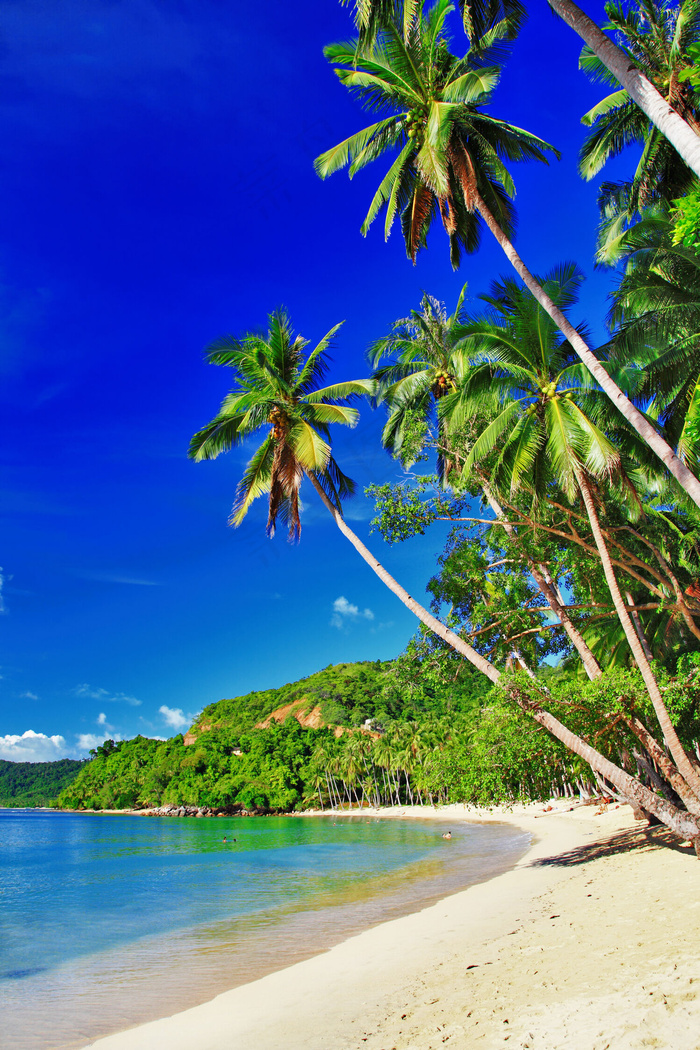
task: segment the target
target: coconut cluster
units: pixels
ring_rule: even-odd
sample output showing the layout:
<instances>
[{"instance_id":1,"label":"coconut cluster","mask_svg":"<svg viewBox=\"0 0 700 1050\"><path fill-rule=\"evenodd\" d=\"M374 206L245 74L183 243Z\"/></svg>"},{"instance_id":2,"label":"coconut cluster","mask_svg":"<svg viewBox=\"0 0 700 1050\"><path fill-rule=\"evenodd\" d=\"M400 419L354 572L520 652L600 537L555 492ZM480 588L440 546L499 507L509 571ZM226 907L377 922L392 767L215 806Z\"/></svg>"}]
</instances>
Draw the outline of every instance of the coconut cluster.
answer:
<instances>
[{"instance_id":1,"label":"coconut cluster","mask_svg":"<svg viewBox=\"0 0 700 1050\"><path fill-rule=\"evenodd\" d=\"M288 422L288 418L284 412L279 407L275 406L270 412L268 416L268 422L272 424L272 434L273 438L278 439L282 437L286 428Z\"/></svg>"},{"instance_id":2,"label":"coconut cluster","mask_svg":"<svg viewBox=\"0 0 700 1050\"><path fill-rule=\"evenodd\" d=\"M435 374L433 381L432 388L435 396L440 397L445 395L451 390L456 389L456 383L454 377L448 373L441 371Z\"/></svg>"},{"instance_id":3,"label":"coconut cluster","mask_svg":"<svg viewBox=\"0 0 700 1050\"><path fill-rule=\"evenodd\" d=\"M427 116L427 110L421 107L410 110L407 114L405 118L408 140L415 140L421 142L423 138L424 127L424 123Z\"/></svg>"}]
</instances>

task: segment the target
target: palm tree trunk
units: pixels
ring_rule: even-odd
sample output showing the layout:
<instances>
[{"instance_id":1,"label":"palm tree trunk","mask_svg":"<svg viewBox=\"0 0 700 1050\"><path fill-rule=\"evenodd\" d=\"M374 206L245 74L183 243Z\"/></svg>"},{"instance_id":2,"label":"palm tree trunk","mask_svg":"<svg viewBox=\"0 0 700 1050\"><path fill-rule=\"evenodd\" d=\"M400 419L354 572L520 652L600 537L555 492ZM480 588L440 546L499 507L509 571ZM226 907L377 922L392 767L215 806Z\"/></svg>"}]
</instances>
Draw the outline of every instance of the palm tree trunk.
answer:
<instances>
[{"instance_id":1,"label":"palm tree trunk","mask_svg":"<svg viewBox=\"0 0 700 1050\"><path fill-rule=\"evenodd\" d=\"M617 788L624 797L652 813L680 837L695 840L700 839L700 821L688 813L682 812L665 799L661 798L623 770L615 765L569 730L548 712L544 711L538 704L515 687L510 693L522 709L563 743L570 750L582 757L592 768Z\"/></svg>"},{"instance_id":2,"label":"palm tree trunk","mask_svg":"<svg viewBox=\"0 0 700 1050\"><path fill-rule=\"evenodd\" d=\"M448 628L432 614L411 597L408 593L384 568L362 542L346 524L342 515L329 499L314 475L307 471L307 476L341 532L355 548L364 560L382 581L403 603L412 613L434 633L473 664L493 682L498 681L500 674L494 666L465 641Z\"/></svg>"},{"instance_id":3,"label":"palm tree trunk","mask_svg":"<svg viewBox=\"0 0 700 1050\"><path fill-rule=\"evenodd\" d=\"M548 0L551 7L589 46L625 89L633 100L650 120L675 148L683 160L696 175L700 177L700 138L671 106L633 63L572 0Z\"/></svg>"},{"instance_id":4,"label":"palm tree trunk","mask_svg":"<svg viewBox=\"0 0 700 1050\"><path fill-rule=\"evenodd\" d=\"M634 601L629 591L626 591L625 595L627 602L630 607L630 615L646 657L650 661L654 658L649 646L638 611L634 607Z\"/></svg>"},{"instance_id":5,"label":"palm tree trunk","mask_svg":"<svg viewBox=\"0 0 700 1050\"><path fill-rule=\"evenodd\" d=\"M616 766L519 690L514 687L509 691L522 710L547 729L569 749L580 756L595 770L599 772L625 795L656 816L678 836L700 842L700 823L687 813L683 813L666 800L660 798L624 771ZM349 540L381 580L433 631L495 683L502 677L497 668L479 654L411 598L408 594L390 575L346 524L340 512L330 501L314 476L309 474L309 478L342 534ZM687 757L683 751L685 762L689 765Z\"/></svg>"},{"instance_id":6,"label":"palm tree trunk","mask_svg":"<svg viewBox=\"0 0 700 1050\"><path fill-rule=\"evenodd\" d=\"M552 319L596 380L624 417L646 442L700 509L700 482L678 457L660 434L619 388L600 363L580 335L550 298L527 267L499 225L480 194L474 181L465 190L465 200L471 201L498 242L512 265L536 300Z\"/></svg>"},{"instance_id":7,"label":"palm tree trunk","mask_svg":"<svg viewBox=\"0 0 700 1050\"><path fill-rule=\"evenodd\" d=\"M658 684L631 619L620 590L606 543L601 529L590 483L584 471L577 470L577 479L601 561L612 600L629 645L643 678L665 740L678 769L694 793L700 798L700 777L688 757L678 737L662 698Z\"/></svg>"},{"instance_id":8,"label":"palm tree trunk","mask_svg":"<svg viewBox=\"0 0 700 1050\"><path fill-rule=\"evenodd\" d=\"M690 792L684 780L664 750L649 732L640 719L634 716L623 716L623 720L628 727L637 737L647 753L656 764L658 768L689 811L696 817L700 817L700 801Z\"/></svg>"},{"instance_id":9,"label":"palm tree trunk","mask_svg":"<svg viewBox=\"0 0 700 1050\"><path fill-rule=\"evenodd\" d=\"M505 513L495 497L488 483L483 477L479 476L483 492L492 510L501 523L507 535L523 550L533 576L541 592L547 599L552 610L558 618L567 635L580 656L589 679L593 680L601 676L602 671L595 657L579 631L571 621L561 602L545 566L536 564L519 539L516 527L505 518Z\"/></svg>"}]
</instances>

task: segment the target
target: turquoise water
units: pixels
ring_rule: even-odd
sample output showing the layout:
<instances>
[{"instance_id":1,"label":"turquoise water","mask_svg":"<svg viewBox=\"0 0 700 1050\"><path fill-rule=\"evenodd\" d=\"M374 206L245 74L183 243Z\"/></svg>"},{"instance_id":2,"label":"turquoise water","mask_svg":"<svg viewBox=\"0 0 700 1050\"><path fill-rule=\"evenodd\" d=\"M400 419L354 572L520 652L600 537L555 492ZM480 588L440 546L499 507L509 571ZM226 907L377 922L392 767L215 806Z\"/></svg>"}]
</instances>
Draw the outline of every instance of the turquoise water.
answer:
<instances>
[{"instance_id":1,"label":"turquoise water","mask_svg":"<svg viewBox=\"0 0 700 1050\"><path fill-rule=\"evenodd\" d=\"M24 810L0 810L0 1006L5 1050L44 1050L83 1045L97 1036L201 1002L224 990L324 949L363 928L413 910L510 867L526 847L525 836L507 826L451 825L453 840L443 841L444 823L353 818L148 818L136 816L83 815Z\"/></svg>"}]
</instances>

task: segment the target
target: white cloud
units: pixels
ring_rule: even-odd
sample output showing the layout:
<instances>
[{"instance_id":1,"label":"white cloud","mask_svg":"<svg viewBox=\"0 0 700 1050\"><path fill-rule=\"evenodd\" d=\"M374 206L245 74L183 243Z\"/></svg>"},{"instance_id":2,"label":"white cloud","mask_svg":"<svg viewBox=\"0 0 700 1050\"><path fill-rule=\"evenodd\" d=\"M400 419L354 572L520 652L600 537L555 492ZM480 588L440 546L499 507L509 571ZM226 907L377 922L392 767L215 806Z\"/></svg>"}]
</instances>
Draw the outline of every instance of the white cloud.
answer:
<instances>
[{"instance_id":1,"label":"white cloud","mask_svg":"<svg viewBox=\"0 0 700 1050\"><path fill-rule=\"evenodd\" d=\"M107 720L106 713L103 712L98 715L97 721L96 719L96 724L100 726L104 726L107 728L112 728L108 725Z\"/></svg>"},{"instance_id":2,"label":"white cloud","mask_svg":"<svg viewBox=\"0 0 700 1050\"><path fill-rule=\"evenodd\" d=\"M20 700L21 699L37 700L39 699L38 695L28 691L27 691L19 695Z\"/></svg>"},{"instance_id":3,"label":"white cloud","mask_svg":"<svg viewBox=\"0 0 700 1050\"><path fill-rule=\"evenodd\" d=\"M118 573L100 572L85 573L84 577L95 582L113 583L137 586L161 586L159 582L147 579L134 577Z\"/></svg>"},{"instance_id":4,"label":"white cloud","mask_svg":"<svg viewBox=\"0 0 700 1050\"><path fill-rule=\"evenodd\" d=\"M375 617L371 609L367 608L361 611L359 607L349 602L344 596L340 596L333 603L333 615L330 621L331 625L339 629L344 629L348 624L364 619L370 621L374 621Z\"/></svg>"},{"instance_id":5,"label":"white cloud","mask_svg":"<svg viewBox=\"0 0 700 1050\"><path fill-rule=\"evenodd\" d=\"M181 709L174 709L164 705L159 708L159 712L163 717L164 722L172 728L178 730L190 725L192 720L190 716L186 716Z\"/></svg>"},{"instance_id":6,"label":"white cloud","mask_svg":"<svg viewBox=\"0 0 700 1050\"><path fill-rule=\"evenodd\" d=\"M77 734L77 750L81 752L87 752L103 744L105 740L104 734L99 735L90 733ZM119 734L115 734L111 738L119 742L122 738Z\"/></svg>"},{"instance_id":7,"label":"white cloud","mask_svg":"<svg viewBox=\"0 0 700 1050\"><path fill-rule=\"evenodd\" d=\"M111 693L106 689L99 687L91 687L88 683L83 683L73 690L74 694L79 697L99 700L105 702L125 703L131 706L140 706L142 701L132 696L129 696L121 692L117 693Z\"/></svg>"},{"instance_id":8,"label":"white cloud","mask_svg":"<svg viewBox=\"0 0 700 1050\"><path fill-rule=\"evenodd\" d=\"M0 759L16 762L42 762L53 761L67 757L68 750L65 738L59 735L48 736L42 733L37 733L32 730L28 730L21 735L6 735L0 738Z\"/></svg>"}]
</instances>

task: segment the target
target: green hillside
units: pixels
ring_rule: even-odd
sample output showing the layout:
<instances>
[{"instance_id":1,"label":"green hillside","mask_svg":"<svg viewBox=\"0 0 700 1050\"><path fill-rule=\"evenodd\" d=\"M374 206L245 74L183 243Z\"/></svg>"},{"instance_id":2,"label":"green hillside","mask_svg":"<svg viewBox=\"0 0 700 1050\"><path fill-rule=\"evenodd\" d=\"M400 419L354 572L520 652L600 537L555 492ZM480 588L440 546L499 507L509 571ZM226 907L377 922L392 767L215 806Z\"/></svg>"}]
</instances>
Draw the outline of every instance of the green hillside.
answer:
<instances>
[{"instance_id":1,"label":"green hillside","mask_svg":"<svg viewBox=\"0 0 700 1050\"><path fill-rule=\"evenodd\" d=\"M65 759L60 761L40 763L0 761L0 807L13 808L47 806L77 777L85 762Z\"/></svg>"},{"instance_id":2,"label":"green hillside","mask_svg":"<svg viewBox=\"0 0 700 1050\"><path fill-rule=\"evenodd\" d=\"M330 800L328 784L319 797L319 772L354 746L374 747L381 731L383 741L405 750L403 738L417 719L429 726L436 744L445 741L456 716L464 716L478 708L488 683L463 663L444 681L410 659L390 662L364 662L332 666L296 682L207 705L185 737L180 735L163 742L142 737L101 748L60 797L59 806L72 809L147 808L174 804L195 807L289 810ZM369 720L372 733L364 726Z\"/></svg>"},{"instance_id":3,"label":"green hillside","mask_svg":"<svg viewBox=\"0 0 700 1050\"><path fill-rule=\"evenodd\" d=\"M332 665L303 679L277 688L253 692L240 697L220 700L205 707L190 731L197 735L204 728L229 727L245 733L277 710L293 703L300 717L310 714L317 706L320 710L320 720L324 725L334 724L346 726L360 725L368 718L389 717L388 705L383 693L387 671L391 664L378 661Z\"/></svg>"}]
</instances>

